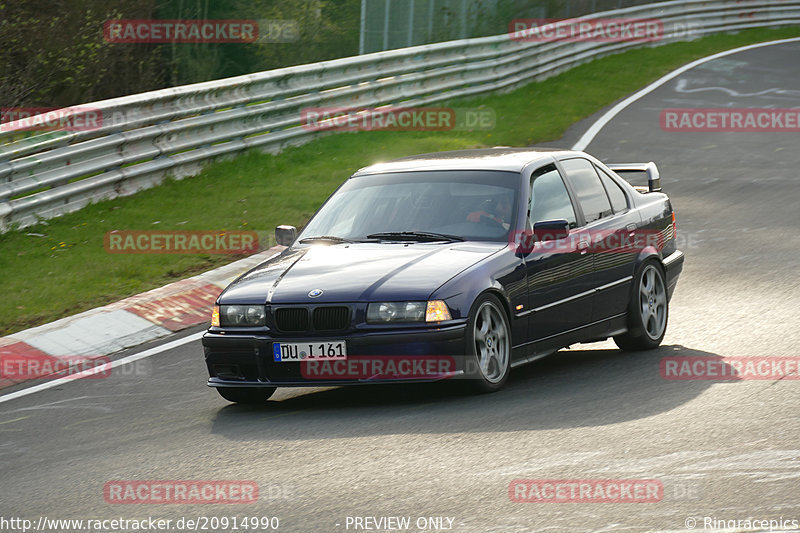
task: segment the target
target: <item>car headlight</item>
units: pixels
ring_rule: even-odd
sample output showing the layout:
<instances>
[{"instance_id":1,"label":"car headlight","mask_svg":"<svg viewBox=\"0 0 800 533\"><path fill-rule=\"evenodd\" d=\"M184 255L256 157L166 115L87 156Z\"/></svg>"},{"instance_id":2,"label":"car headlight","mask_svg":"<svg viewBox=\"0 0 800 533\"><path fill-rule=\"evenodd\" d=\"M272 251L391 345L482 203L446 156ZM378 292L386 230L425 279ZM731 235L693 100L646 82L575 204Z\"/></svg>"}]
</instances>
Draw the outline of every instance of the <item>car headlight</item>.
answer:
<instances>
[{"instance_id":1,"label":"car headlight","mask_svg":"<svg viewBox=\"0 0 800 533\"><path fill-rule=\"evenodd\" d=\"M368 304L366 321L369 323L397 323L428 322L447 320L451 319L450 313L444 301L436 300L437 301L401 302L376 302Z\"/></svg>"},{"instance_id":2,"label":"car headlight","mask_svg":"<svg viewBox=\"0 0 800 533\"><path fill-rule=\"evenodd\" d=\"M266 311L264 305L220 305L214 307L211 326L238 326L242 327L265 326L265 321Z\"/></svg>"}]
</instances>

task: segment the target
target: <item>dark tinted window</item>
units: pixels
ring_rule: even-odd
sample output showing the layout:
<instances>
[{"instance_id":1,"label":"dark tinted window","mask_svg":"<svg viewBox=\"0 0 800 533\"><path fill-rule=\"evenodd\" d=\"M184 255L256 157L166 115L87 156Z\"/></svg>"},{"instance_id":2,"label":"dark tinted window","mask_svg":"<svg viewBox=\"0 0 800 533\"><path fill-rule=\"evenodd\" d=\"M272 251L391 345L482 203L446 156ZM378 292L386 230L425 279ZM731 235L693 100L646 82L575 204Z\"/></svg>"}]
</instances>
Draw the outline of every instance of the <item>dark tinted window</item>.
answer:
<instances>
[{"instance_id":1,"label":"dark tinted window","mask_svg":"<svg viewBox=\"0 0 800 533\"><path fill-rule=\"evenodd\" d=\"M608 196L592 163L585 159L577 158L563 161L562 164L577 196L587 222L592 222L600 218L611 215L612 211Z\"/></svg>"},{"instance_id":2,"label":"dark tinted window","mask_svg":"<svg viewBox=\"0 0 800 533\"><path fill-rule=\"evenodd\" d=\"M598 168L599 174L611 201L611 204L615 212L623 211L628 208L627 198L620 185L607 174L602 168Z\"/></svg>"},{"instance_id":3,"label":"dark tinted window","mask_svg":"<svg viewBox=\"0 0 800 533\"><path fill-rule=\"evenodd\" d=\"M541 221L550 220L565 219L570 223L570 227L576 227L576 216L564 182L553 164L536 172L533 177L529 207L531 224Z\"/></svg>"}]
</instances>

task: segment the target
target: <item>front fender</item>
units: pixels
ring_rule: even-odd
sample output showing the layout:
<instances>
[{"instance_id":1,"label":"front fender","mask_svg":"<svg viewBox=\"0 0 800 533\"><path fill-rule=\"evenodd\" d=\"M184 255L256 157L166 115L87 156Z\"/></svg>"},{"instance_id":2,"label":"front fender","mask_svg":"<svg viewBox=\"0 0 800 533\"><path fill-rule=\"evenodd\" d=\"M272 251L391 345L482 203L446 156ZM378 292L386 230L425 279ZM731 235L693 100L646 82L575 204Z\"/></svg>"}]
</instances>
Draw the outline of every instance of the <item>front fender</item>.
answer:
<instances>
[{"instance_id":1,"label":"front fender","mask_svg":"<svg viewBox=\"0 0 800 533\"><path fill-rule=\"evenodd\" d=\"M527 291L524 261L510 248L506 248L486 260L479 263L461 273L444 284L433 293L430 299L440 299L446 302L454 318L468 318L471 308L481 294L491 292L499 298L505 309L511 326L513 343L518 343L527 337L527 317L517 318L513 310L518 304L527 307Z\"/></svg>"}]
</instances>

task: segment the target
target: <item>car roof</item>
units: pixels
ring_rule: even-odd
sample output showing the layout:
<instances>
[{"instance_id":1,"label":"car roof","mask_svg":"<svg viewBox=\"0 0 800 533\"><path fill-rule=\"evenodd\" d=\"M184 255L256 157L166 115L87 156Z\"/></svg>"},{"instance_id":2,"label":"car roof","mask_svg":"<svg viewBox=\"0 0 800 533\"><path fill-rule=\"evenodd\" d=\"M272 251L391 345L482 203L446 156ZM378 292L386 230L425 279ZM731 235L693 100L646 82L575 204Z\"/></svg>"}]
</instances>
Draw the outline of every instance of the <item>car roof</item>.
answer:
<instances>
[{"instance_id":1,"label":"car roof","mask_svg":"<svg viewBox=\"0 0 800 533\"><path fill-rule=\"evenodd\" d=\"M524 148L497 147L493 148L438 152L416 155L379 163L358 170L353 176L358 176L390 172L400 172L434 170L493 170L519 172L526 166L537 161L547 161L567 155L579 155L580 152L549 148Z\"/></svg>"}]
</instances>

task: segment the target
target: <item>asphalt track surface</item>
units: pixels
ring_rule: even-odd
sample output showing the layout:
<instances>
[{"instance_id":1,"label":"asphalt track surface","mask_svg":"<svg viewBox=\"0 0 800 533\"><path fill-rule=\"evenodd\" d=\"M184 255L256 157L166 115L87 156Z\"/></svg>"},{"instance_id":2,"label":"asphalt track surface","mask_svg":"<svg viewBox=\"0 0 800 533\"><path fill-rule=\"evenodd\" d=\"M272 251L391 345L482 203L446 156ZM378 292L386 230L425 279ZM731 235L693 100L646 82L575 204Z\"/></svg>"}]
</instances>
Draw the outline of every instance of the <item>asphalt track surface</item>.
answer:
<instances>
[{"instance_id":1,"label":"asphalt track surface","mask_svg":"<svg viewBox=\"0 0 800 533\"><path fill-rule=\"evenodd\" d=\"M194 341L114 371L111 378L75 381L0 404L0 517L97 519L101 518L277 516L281 531L357 531L347 517L410 516L412 532L419 517L452 517L452 531L485 532L544 531L713 531L706 519L800 519L800 381L674 381L661 378L658 363L664 356L797 356L800 339L800 235L800 151L796 132L721 133L665 132L658 126L661 109L686 107L783 108L800 106L799 42L745 51L703 64L668 82L623 110L601 130L586 150L607 162L657 161L677 213L679 237L688 260L672 303L669 328L662 348L647 353L622 353L609 342L578 346L514 371L507 388L496 394L469 397L436 385L279 390L267 405L256 408L228 404L207 387L200 342ZM252 480L260 484L259 502L241 505L123 505L106 503L102 489L108 480ZM664 484L663 499L654 503L516 503L509 500L509 484L516 479L658 479ZM587 128L584 122L569 131L560 144L568 146Z\"/></svg>"}]
</instances>

